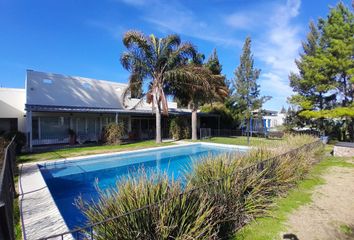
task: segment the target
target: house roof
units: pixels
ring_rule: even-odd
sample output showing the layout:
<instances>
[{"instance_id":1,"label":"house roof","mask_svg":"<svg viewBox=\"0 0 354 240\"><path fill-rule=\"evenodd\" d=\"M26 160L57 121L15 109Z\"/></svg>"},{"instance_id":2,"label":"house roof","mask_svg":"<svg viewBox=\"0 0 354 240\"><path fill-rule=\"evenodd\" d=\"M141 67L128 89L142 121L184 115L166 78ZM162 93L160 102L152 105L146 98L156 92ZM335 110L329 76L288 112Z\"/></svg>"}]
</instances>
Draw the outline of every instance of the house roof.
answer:
<instances>
[{"instance_id":1,"label":"house roof","mask_svg":"<svg viewBox=\"0 0 354 240\"><path fill-rule=\"evenodd\" d=\"M122 94L127 85L127 84L112 82L81 77L77 77L51 73L47 73L30 70L27 70L26 89L26 105L33 105L61 106L78 107L109 108L123 109L122 98Z\"/></svg>"},{"instance_id":2,"label":"house roof","mask_svg":"<svg viewBox=\"0 0 354 240\"><path fill-rule=\"evenodd\" d=\"M60 74L48 73L31 70L27 70L26 89L26 103L27 107L31 105L44 106L55 106L100 109L151 110L151 105L139 99L127 98L123 101L123 93L128 86L127 84L81 77L69 76ZM168 102L169 108L177 108L177 103L173 102Z\"/></svg>"},{"instance_id":3,"label":"house roof","mask_svg":"<svg viewBox=\"0 0 354 240\"><path fill-rule=\"evenodd\" d=\"M80 77L69 76L60 74L48 73L31 70L27 70L26 89L26 110L45 112L81 112L104 113L122 113L145 114L151 114L152 110L151 105L139 99L127 98L123 102L123 91L127 88L127 84L113 82ZM187 109L177 108L177 102L168 102L169 111L172 115L191 114L191 110ZM212 114L197 113L203 115L214 115Z\"/></svg>"}]
</instances>

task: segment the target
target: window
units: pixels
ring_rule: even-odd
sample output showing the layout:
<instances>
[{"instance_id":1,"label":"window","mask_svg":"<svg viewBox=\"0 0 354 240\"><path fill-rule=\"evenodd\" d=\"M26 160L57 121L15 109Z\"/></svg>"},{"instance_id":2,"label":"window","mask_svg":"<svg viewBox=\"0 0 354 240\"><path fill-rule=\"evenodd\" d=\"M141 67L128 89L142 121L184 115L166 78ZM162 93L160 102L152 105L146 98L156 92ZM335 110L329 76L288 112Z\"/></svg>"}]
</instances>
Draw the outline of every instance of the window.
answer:
<instances>
[{"instance_id":1,"label":"window","mask_svg":"<svg viewBox=\"0 0 354 240\"><path fill-rule=\"evenodd\" d=\"M90 84L86 82L85 82L81 84L83 85L82 86L86 89L91 89L92 88L91 84Z\"/></svg>"},{"instance_id":2,"label":"window","mask_svg":"<svg viewBox=\"0 0 354 240\"><path fill-rule=\"evenodd\" d=\"M118 118L120 123L123 123L124 129L126 134L127 132L128 134L129 126L129 117L125 116L119 116L119 118Z\"/></svg>"},{"instance_id":3,"label":"window","mask_svg":"<svg viewBox=\"0 0 354 240\"><path fill-rule=\"evenodd\" d=\"M41 132L41 139L59 139L68 137L68 129L70 128L70 124L69 117L42 117L40 118Z\"/></svg>"},{"instance_id":4,"label":"window","mask_svg":"<svg viewBox=\"0 0 354 240\"><path fill-rule=\"evenodd\" d=\"M32 136L33 140L35 140L39 139L39 119L37 118L32 118Z\"/></svg>"},{"instance_id":5,"label":"window","mask_svg":"<svg viewBox=\"0 0 354 240\"><path fill-rule=\"evenodd\" d=\"M49 79L44 79L42 80L44 84L52 84L53 82L53 80Z\"/></svg>"}]
</instances>

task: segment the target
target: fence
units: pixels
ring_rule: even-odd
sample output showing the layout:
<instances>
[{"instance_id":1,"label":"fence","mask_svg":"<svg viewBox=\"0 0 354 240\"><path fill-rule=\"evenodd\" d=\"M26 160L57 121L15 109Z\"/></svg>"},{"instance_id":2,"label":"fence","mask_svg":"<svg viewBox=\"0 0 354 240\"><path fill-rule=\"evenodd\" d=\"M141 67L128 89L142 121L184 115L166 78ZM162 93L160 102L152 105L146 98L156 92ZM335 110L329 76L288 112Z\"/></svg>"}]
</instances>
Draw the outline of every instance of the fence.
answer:
<instances>
[{"instance_id":1,"label":"fence","mask_svg":"<svg viewBox=\"0 0 354 240\"><path fill-rule=\"evenodd\" d=\"M243 136L247 136L248 132L244 130L238 129L220 129L204 128L200 128L199 134L200 138L201 139L213 137L232 137ZM268 131L266 132L262 131L258 131L260 132L252 131L254 132L250 133L252 136L263 137L272 137L281 138L284 134L284 132L278 131Z\"/></svg>"},{"instance_id":2,"label":"fence","mask_svg":"<svg viewBox=\"0 0 354 240\"><path fill-rule=\"evenodd\" d=\"M0 239L4 239L11 240L15 239L14 229L13 206L14 198L16 193L14 181L15 161L16 157L14 137L9 145L5 148L1 171L0 176L0 217L1 221L0 222Z\"/></svg>"},{"instance_id":3,"label":"fence","mask_svg":"<svg viewBox=\"0 0 354 240\"><path fill-rule=\"evenodd\" d=\"M80 134L76 136L71 139L70 136L55 137L50 135L41 134L41 139L32 139L32 152L42 152L60 149L76 148L92 146L98 146L103 144L102 137L101 135L89 134ZM133 129L133 130L125 135L121 139L123 143L127 143L146 140L155 139L155 129L145 130L137 130ZM169 133L169 129L165 128L161 128L161 133L163 138L168 138L170 137ZM27 139L29 139L29 135L28 133Z\"/></svg>"},{"instance_id":4,"label":"fence","mask_svg":"<svg viewBox=\"0 0 354 240\"><path fill-rule=\"evenodd\" d=\"M172 199L164 199L162 201L143 206L143 207L127 212L121 215L109 218L103 221L99 222L80 228L70 231L42 238L39 240L56 239L66 239L72 237L76 239L96 239L98 233L102 234L107 237L101 237L98 239L112 239L107 236L107 228L113 224L117 223L117 221L121 218L132 216L134 214L138 214L144 211L151 211L155 208L170 201ZM322 143L319 139L317 141L307 144L275 157L269 159L263 160L255 164L241 169L228 176L214 180L202 185L192 189L180 193L177 197L181 198L184 194L192 194L207 188L211 186L219 186L221 182L228 178L235 176L241 176L241 179L245 179L251 174L255 173L259 173L266 169L273 169L275 165L279 163L280 160L286 157L295 157L300 151L312 149L320 146Z\"/></svg>"}]
</instances>

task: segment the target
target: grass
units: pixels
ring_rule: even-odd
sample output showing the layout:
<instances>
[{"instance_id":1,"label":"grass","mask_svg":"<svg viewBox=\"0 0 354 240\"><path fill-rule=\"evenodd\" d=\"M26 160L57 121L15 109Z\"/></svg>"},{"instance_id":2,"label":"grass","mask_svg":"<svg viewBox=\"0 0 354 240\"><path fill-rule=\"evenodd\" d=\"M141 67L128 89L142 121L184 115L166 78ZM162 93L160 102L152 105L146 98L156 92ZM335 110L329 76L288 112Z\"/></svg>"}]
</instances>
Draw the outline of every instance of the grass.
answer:
<instances>
[{"instance_id":1,"label":"grass","mask_svg":"<svg viewBox=\"0 0 354 240\"><path fill-rule=\"evenodd\" d=\"M344 225L340 225L340 231L345 234L348 235L354 234L353 233L353 231L350 226L343 224Z\"/></svg>"},{"instance_id":2,"label":"grass","mask_svg":"<svg viewBox=\"0 0 354 240\"><path fill-rule=\"evenodd\" d=\"M148 141L144 141L138 142L119 145L106 145L85 147L58 149L41 153L21 154L23 155L18 156L18 163L25 163L38 161L59 159L60 158L66 158L80 156L96 154L115 152L123 151L128 150L133 150L142 149L150 147L155 147L172 145L175 143L168 142L166 143L156 144L154 140L150 140Z\"/></svg>"},{"instance_id":3,"label":"grass","mask_svg":"<svg viewBox=\"0 0 354 240\"><path fill-rule=\"evenodd\" d=\"M14 200L14 220L15 230L14 228L15 234L15 239L17 240L21 240L22 238L22 230L20 220L20 215L19 202L19 198L17 195Z\"/></svg>"},{"instance_id":4,"label":"grass","mask_svg":"<svg viewBox=\"0 0 354 240\"><path fill-rule=\"evenodd\" d=\"M255 240L260 239L264 240L267 239L278 239L280 232L287 230L283 223L285 223L289 214L303 205L310 203L312 200L312 194L315 187L325 183L321 175L328 170L328 168L336 166L341 167L349 167L354 168L354 164L346 162L344 158L328 156L322 161L314 166L310 171L306 179L300 181L295 189L290 191L285 198L278 198L275 202L276 207L271 210L269 216L259 218L247 225L237 233L234 239L239 240L246 240L250 239ZM326 147L327 152L331 147Z\"/></svg>"},{"instance_id":5,"label":"grass","mask_svg":"<svg viewBox=\"0 0 354 240\"><path fill-rule=\"evenodd\" d=\"M248 145L247 138L248 137L240 136L238 137L213 137L209 139L201 140L204 142L220 143L224 144L241 145ZM271 139L255 137L251 137L250 140L250 146L269 146L275 144L273 143L278 143L282 141L282 139Z\"/></svg>"}]
</instances>

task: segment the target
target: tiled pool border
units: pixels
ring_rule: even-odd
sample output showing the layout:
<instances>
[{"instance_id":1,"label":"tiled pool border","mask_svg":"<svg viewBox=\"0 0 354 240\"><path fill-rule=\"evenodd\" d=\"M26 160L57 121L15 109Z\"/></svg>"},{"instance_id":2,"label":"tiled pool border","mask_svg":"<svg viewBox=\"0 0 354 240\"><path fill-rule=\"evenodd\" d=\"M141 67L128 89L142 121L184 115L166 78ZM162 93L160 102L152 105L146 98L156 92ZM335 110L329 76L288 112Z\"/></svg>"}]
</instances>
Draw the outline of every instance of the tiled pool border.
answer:
<instances>
[{"instance_id":1,"label":"tiled pool border","mask_svg":"<svg viewBox=\"0 0 354 240\"><path fill-rule=\"evenodd\" d=\"M20 168L19 187L20 199L19 203L23 226L22 227L25 240L32 240L51 235L62 233L69 230L59 211L37 165L48 163L52 164L61 163L68 161L74 161L87 159L97 157L112 156L130 153L148 152L151 151L164 149L175 148L183 146L200 145L205 145L239 149L244 150L250 149L250 147L245 146L224 144L203 142L182 142L175 145L156 147L141 149L91 155L67 158L60 158L56 160L34 162L22 164ZM73 239L69 234L65 239Z\"/></svg>"}]
</instances>

